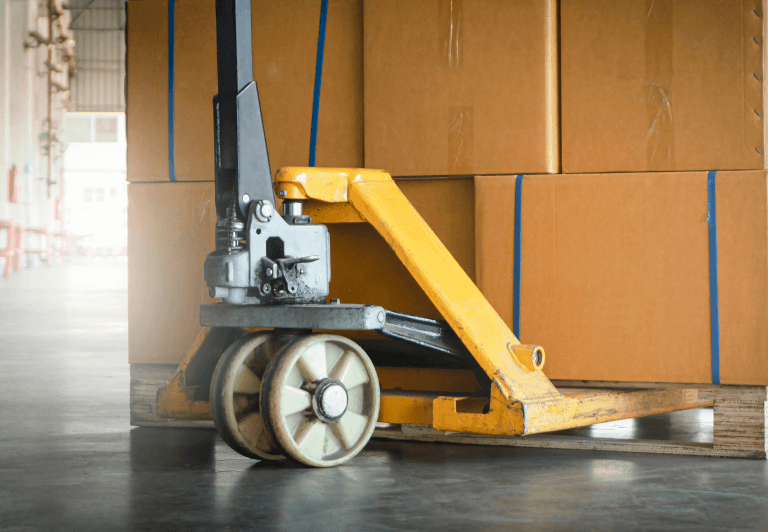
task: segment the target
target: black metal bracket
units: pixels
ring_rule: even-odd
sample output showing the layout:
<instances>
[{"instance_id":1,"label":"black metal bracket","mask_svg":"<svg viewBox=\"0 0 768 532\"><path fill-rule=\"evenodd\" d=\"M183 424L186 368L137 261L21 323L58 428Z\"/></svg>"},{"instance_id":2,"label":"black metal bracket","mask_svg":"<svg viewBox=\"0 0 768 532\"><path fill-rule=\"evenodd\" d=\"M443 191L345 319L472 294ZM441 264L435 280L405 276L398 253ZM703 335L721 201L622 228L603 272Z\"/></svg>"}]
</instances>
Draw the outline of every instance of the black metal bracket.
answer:
<instances>
[{"instance_id":1,"label":"black metal bracket","mask_svg":"<svg viewBox=\"0 0 768 532\"><path fill-rule=\"evenodd\" d=\"M385 310L385 321L381 328L376 331L385 336L402 340L450 355L460 360L475 360L452 329L446 322L418 316L399 313Z\"/></svg>"},{"instance_id":2,"label":"black metal bracket","mask_svg":"<svg viewBox=\"0 0 768 532\"><path fill-rule=\"evenodd\" d=\"M215 189L217 214L220 220L226 218L226 210L234 205L239 218L246 219L250 202L257 200L267 200L275 204L266 140L257 87L253 77L251 0L216 0L216 16L218 93L213 102L214 116Z\"/></svg>"}]
</instances>

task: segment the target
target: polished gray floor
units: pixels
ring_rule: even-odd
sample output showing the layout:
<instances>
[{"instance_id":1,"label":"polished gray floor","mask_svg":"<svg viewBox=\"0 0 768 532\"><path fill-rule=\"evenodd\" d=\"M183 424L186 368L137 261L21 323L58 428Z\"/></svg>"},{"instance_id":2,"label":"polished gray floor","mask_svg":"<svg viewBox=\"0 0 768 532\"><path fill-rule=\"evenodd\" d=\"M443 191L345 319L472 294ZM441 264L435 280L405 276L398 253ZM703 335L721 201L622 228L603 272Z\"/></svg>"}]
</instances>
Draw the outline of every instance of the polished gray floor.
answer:
<instances>
[{"instance_id":1,"label":"polished gray floor","mask_svg":"<svg viewBox=\"0 0 768 532\"><path fill-rule=\"evenodd\" d=\"M348 465L328 470L310 470L288 465L251 462L228 449L212 430L130 428L128 422L126 266L117 258L26 270L0 281L0 531L179 530L482 530L491 531L544 530L768 530L768 469L766 462L597 452L557 451L375 441ZM711 441L711 411L702 410L602 426L592 432L603 436L688 439L692 441Z\"/></svg>"}]
</instances>

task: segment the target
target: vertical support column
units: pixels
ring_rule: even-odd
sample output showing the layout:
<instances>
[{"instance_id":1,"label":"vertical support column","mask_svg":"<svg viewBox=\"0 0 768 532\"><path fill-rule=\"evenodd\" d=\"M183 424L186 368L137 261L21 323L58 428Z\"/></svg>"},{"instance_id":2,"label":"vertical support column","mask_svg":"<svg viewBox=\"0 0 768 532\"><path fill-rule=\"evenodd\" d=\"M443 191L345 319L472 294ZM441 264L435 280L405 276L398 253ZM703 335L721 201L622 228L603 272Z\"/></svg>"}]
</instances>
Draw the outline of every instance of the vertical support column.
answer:
<instances>
[{"instance_id":1,"label":"vertical support column","mask_svg":"<svg viewBox=\"0 0 768 532\"><path fill-rule=\"evenodd\" d=\"M27 225L30 217L30 196L33 190L30 182L34 178L30 171L33 142L33 112L34 52L26 51L23 46L24 38L29 33L30 7L30 0L11 0L6 3L7 25L6 32L8 40L7 44L8 104L8 128L14 133L7 138L7 146L8 164L16 164L22 171L20 177L21 204L8 206L8 217L18 224Z\"/></svg>"},{"instance_id":2,"label":"vertical support column","mask_svg":"<svg viewBox=\"0 0 768 532\"><path fill-rule=\"evenodd\" d=\"M10 73L10 44L11 36L10 27L12 22L10 0L0 0L0 219L9 219L8 172L10 168L10 122L11 118L10 109Z\"/></svg>"}]
</instances>

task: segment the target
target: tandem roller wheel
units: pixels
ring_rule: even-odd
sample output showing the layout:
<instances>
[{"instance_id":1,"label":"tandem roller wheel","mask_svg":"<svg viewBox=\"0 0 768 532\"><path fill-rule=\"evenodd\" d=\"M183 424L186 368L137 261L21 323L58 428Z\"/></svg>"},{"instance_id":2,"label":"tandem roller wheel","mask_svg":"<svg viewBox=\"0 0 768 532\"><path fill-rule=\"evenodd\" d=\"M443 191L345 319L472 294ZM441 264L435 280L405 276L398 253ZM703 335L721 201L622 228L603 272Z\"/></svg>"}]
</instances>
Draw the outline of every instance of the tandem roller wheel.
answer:
<instances>
[{"instance_id":1,"label":"tandem roller wheel","mask_svg":"<svg viewBox=\"0 0 768 532\"><path fill-rule=\"evenodd\" d=\"M282 450L285 455L305 465L317 467L330 467L344 463L359 453L369 440L375 428L379 412L380 390L375 368L366 353L354 342L341 336L322 334L302 336L288 344L275 356L264 374L260 402L265 424L274 441Z\"/></svg>"},{"instance_id":2,"label":"tandem roller wheel","mask_svg":"<svg viewBox=\"0 0 768 532\"><path fill-rule=\"evenodd\" d=\"M212 418L219 433L223 439L233 450L247 457L260 460L279 460L284 459L281 449L275 445L265 430L264 421L259 406L263 375L268 365L281 348L296 337L272 332L257 332L242 337L229 346L217 364L212 380L210 393Z\"/></svg>"}]
</instances>

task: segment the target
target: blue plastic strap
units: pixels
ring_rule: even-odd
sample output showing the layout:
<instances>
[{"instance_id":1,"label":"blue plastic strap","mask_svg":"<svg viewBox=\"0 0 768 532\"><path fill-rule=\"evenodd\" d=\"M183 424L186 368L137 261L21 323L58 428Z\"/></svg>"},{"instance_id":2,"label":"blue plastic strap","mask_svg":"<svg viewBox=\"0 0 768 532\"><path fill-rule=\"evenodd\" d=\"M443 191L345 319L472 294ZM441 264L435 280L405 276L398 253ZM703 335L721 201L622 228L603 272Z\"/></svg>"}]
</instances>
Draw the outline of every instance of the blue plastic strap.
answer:
<instances>
[{"instance_id":1,"label":"blue plastic strap","mask_svg":"<svg viewBox=\"0 0 768 532\"><path fill-rule=\"evenodd\" d=\"M716 206L716 179L717 171L709 171L708 176L708 213L709 255L710 297L711 331L711 352L712 384L720 384L720 347L719 314L718 280L717 259L717 229Z\"/></svg>"},{"instance_id":2,"label":"blue plastic strap","mask_svg":"<svg viewBox=\"0 0 768 532\"><path fill-rule=\"evenodd\" d=\"M520 328L521 318L520 314L521 302L521 269L522 205L522 196L523 174L515 176L515 196L514 219L514 248L513 271L513 315L512 332L520 340Z\"/></svg>"},{"instance_id":3,"label":"blue plastic strap","mask_svg":"<svg viewBox=\"0 0 768 532\"><path fill-rule=\"evenodd\" d=\"M316 64L314 89L310 138L309 159L309 167L315 167L318 122L320 98L322 79L322 74L327 16L328 6L328 0L322 0L321 7L318 42Z\"/></svg>"},{"instance_id":4,"label":"blue plastic strap","mask_svg":"<svg viewBox=\"0 0 768 532\"><path fill-rule=\"evenodd\" d=\"M175 170L175 134L174 130L175 120L174 114L175 110L174 96L175 90L175 0L169 0L168 3L168 100L168 145L169 181L176 181Z\"/></svg>"}]
</instances>

